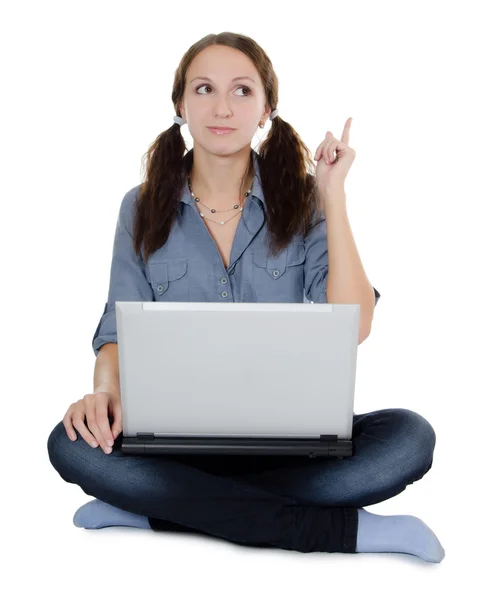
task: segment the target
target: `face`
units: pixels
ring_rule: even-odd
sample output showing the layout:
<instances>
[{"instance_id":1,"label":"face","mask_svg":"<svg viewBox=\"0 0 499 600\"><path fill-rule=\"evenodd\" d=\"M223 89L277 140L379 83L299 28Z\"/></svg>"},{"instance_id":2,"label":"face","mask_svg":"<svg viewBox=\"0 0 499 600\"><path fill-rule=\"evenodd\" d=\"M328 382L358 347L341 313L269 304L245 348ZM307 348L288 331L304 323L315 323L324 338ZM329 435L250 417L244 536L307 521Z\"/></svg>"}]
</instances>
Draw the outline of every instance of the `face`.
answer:
<instances>
[{"instance_id":1,"label":"face","mask_svg":"<svg viewBox=\"0 0 499 600\"><path fill-rule=\"evenodd\" d=\"M195 142L212 152L234 152L250 144L258 126L265 123L271 110L266 111L264 90L259 74L251 60L243 53L236 49L218 45L207 47L197 55L188 68L186 75L186 82L183 101L181 105L181 113ZM235 130L224 136L212 132L208 126L231 127ZM243 79L232 80L239 77Z\"/></svg>"}]
</instances>

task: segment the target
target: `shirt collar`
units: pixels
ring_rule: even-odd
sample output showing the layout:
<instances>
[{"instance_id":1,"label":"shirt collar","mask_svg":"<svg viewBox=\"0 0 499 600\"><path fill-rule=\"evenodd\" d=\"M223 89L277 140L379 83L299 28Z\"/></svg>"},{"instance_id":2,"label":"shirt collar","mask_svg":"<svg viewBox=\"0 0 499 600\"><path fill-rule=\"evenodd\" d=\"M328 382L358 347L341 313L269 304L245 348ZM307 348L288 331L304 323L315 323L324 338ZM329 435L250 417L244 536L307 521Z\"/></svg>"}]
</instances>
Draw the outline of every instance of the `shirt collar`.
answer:
<instances>
[{"instance_id":1,"label":"shirt collar","mask_svg":"<svg viewBox=\"0 0 499 600\"><path fill-rule=\"evenodd\" d=\"M253 161L254 171L254 178L251 197L259 201L260 201L264 208L266 208L266 204L264 196L259 165L258 162L259 154L253 149L251 149L251 157ZM193 204L194 200L191 195L188 185L187 179L186 179L182 188L180 197L180 201L185 204ZM181 206L179 202L178 209L180 213L181 210Z\"/></svg>"}]
</instances>

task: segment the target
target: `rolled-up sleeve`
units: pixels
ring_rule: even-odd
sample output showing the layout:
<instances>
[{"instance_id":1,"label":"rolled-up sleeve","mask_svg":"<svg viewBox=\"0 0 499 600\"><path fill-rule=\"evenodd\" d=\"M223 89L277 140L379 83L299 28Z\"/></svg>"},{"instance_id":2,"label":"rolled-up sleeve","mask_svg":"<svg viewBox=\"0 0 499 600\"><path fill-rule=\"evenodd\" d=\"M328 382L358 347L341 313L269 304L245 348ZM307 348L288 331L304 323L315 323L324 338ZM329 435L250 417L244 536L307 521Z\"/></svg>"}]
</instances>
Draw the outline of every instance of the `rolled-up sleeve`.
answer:
<instances>
[{"instance_id":1,"label":"rolled-up sleeve","mask_svg":"<svg viewBox=\"0 0 499 600\"><path fill-rule=\"evenodd\" d=\"M141 185L139 185L127 192L122 200L116 225L110 274L108 297L101 317L92 339L92 346L96 357L102 345L110 342L117 343L117 331L115 307L116 300L131 301L154 301L153 291L146 277L144 263L141 253L138 257L134 252L132 234L135 203Z\"/></svg>"},{"instance_id":2,"label":"rolled-up sleeve","mask_svg":"<svg viewBox=\"0 0 499 600\"><path fill-rule=\"evenodd\" d=\"M328 255L325 214L322 212L319 217L315 219L314 223L305 237L305 253L304 274L305 296L310 302L317 303L327 303L326 291L328 271ZM375 297L375 307L381 295L378 290L373 286Z\"/></svg>"}]
</instances>

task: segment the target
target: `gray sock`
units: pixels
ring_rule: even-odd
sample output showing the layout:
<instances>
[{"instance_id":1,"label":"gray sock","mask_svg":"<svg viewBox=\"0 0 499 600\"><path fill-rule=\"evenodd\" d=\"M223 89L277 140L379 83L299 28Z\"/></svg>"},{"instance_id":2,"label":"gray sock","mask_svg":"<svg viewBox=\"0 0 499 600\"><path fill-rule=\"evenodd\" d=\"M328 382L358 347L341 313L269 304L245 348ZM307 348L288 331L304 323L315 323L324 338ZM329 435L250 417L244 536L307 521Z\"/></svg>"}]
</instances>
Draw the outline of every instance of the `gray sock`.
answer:
<instances>
[{"instance_id":1,"label":"gray sock","mask_svg":"<svg viewBox=\"0 0 499 600\"><path fill-rule=\"evenodd\" d=\"M415 555L429 562L441 562L445 555L445 551L438 539L430 528L419 518L408 515L387 516L370 513L363 508L358 508L358 528L356 552L386 552L405 553Z\"/></svg>"},{"instance_id":2,"label":"gray sock","mask_svg":"<svg viewBox=\"0 0 499 600\"><path fill-rule=\"evenodd\" d=\"M370 513L363 508L358 508L359 514L356 553L369 552L385 552L413 554L429 562L441 562L445 555L445 551L437 538L430 528L421 520L416 517L405 515L387 516ZM94 499L80 507L76 512L73 518L74 526L92 529L114 526L124 526L151 529L149 522L147 517L123 510L106 503L98 499Z\"/></svg>"},{"instance_id":3,"label":"gray sock","mask_svg":"<svg viewBox=\"0 0 499 600\"><path fill-rule=\"evenodd\" d=\"M80 507L76 512L73 518L74 526L92 529L114 526L127 526L147 529L151 529L147 516L140 515L117 508L98 499L94 499Z\"/></svg>"}]
</instances>

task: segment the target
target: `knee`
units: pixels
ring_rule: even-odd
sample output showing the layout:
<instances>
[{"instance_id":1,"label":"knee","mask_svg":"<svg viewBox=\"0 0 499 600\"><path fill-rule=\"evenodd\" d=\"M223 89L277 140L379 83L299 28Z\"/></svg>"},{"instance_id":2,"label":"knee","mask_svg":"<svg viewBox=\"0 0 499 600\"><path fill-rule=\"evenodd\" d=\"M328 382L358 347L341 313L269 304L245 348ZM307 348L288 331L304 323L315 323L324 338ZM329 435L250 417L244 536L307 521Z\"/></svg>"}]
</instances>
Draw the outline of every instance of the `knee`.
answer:
<instances>
[{"instance_id":1,"label":"knee","mask_svg":"<svg viewBox=\"0 0 499 600\"><path fill-rule=\"evenodd\" d=\"M425 463L430 468L432 462L434 449L436 444L436 433L430 422L417 412L407 409L397 409L397 414L399 421L399 431L404 441L403 446L406 450L409 458L424 465Z\"/></svg>"},{"instance_id":2,"label":"knee","mask_svg":"<svg viewBox=\"0 0 499 600\"><path fill-rule=\"evenodd\" d=\"M62 421L60 421L53 429L50 434L47 441L47 449L50 462L59 472L60 466L63 461L64 456L68 454L68 444L73 443L68 437Z\"/></svg>"}]
</instances>

